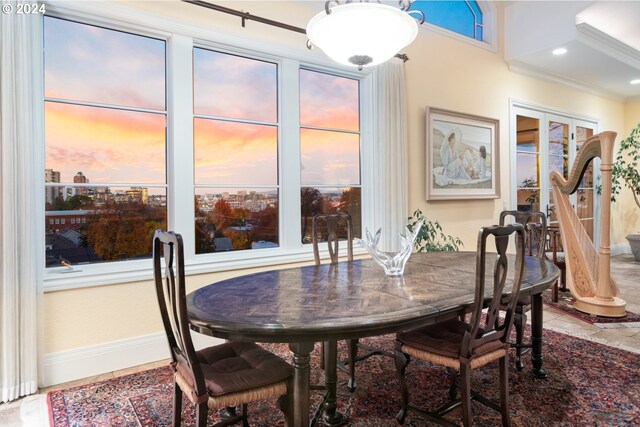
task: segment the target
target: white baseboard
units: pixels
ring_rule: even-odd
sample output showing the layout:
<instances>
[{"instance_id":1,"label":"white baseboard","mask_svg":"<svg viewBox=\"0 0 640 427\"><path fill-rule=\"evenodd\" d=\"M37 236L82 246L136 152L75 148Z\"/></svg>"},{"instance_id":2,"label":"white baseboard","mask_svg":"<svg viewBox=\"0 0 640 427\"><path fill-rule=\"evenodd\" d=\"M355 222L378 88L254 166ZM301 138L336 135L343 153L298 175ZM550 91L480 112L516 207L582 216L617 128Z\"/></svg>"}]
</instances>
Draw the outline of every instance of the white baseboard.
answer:
<instances>
[{"instance_id":1,"label":"white baseboard","mask_svg":"<svg viewBox=\"0 0 640 427\"><path fill-rule=\"evenodd\" d=\"M170 356L165 333L155 333L149 335L104 343L45 355L43 361L44 383L39 386L45 387L111 372L169 358ZM192 336L196 349L220 343L224 340L204 336L193 332Z\"/></svg>"},{"instance_id":2,"label":"white baseboard","mask_svg":"<svg viewBox=\"0 0 640 427\"><path fill-rule=\"evenodd\" d=\"M629 244L627 243L618 243L620 244L615 244L610 246L611 254L612 256L624 254L632 254L631 249Z\"/></svg>"}]
</instances>

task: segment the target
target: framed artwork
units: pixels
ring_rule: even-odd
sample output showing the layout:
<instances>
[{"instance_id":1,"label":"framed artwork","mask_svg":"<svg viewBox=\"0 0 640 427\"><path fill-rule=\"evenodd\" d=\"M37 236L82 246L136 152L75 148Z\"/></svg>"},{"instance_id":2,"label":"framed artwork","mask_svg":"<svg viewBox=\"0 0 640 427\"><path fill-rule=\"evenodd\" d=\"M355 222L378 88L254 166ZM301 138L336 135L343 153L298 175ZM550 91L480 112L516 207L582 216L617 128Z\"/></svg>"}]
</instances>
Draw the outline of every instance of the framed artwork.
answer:
<instances>
[{"instance_id":1,"label":"framed artwork","mask_svg":"<svg viewBox=\"0 0 640 427\"><path fill-rule=\"evenodd\" d=\"M435 108L427 107L426 112L426 200L483 199L499 198L499 120Z\"/></svg>"}]
</instances>

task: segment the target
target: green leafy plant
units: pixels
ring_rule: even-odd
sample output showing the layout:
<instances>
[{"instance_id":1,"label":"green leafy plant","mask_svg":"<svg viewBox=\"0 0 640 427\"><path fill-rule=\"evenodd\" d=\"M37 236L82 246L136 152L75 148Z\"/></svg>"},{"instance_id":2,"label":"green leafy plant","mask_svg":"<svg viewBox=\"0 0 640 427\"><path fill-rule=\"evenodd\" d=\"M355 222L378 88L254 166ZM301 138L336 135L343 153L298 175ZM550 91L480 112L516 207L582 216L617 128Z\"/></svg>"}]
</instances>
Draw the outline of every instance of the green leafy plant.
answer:
<instances>
[{"instance_id":1,"label":"green leafy plant","mask_svg":"<svg viewBox=\"0 0 640 427\"><path fill-rule=\"evenodd\" d=\"M444 234L441 225L436 221L430 221L425 219L424 223L416 238L414 246L418 252L453 251L458 251L460 246L464 246L462 242L459 238ZM416 209L408 219L408 223L407 228L413 232L415 227L424 216L420 209Z\"/></svg>"},{"instance_id":2,"label":"green leafy plant","mask_svg":"<svg viewBox=\"0 0 640 427\"><path fill-rule=\"evenodd\" d=\"M612 176L612 185L611 200L615 201L620 192L623 185L625 185L631 189L636 204L640 207L640 123L639 122L627 138L621 141L613 167Z\"/></svg>"}]
</instances>

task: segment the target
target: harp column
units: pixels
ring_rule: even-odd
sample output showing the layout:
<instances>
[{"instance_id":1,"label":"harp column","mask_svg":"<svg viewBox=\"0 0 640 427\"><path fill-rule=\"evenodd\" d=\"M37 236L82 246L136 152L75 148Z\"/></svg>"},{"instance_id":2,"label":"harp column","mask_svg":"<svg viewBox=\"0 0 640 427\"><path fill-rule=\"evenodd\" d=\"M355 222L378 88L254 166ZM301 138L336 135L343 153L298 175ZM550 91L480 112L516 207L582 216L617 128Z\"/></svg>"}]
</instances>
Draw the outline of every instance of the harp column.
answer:
<instances>
[{"instance_id":1,"label":"harp column","mask_svg":"<svg viewBox=\"0 0 640 427\"><path fill-rule=\"evenodd\" d=\"M600 168L601 174L602 189L601 194L602 213L600 226L601 232L600 245L598 249L598 270L597 285L595 291L595 297L588 297L581 300L576 298L575 309L595 315L610 317L622 317L626 315L626 302L617 296L617 287L610 275L610 220L613 156L616 133L609 131L599 133L601 149L601 164Z\"/></svg>"}]
</instances>

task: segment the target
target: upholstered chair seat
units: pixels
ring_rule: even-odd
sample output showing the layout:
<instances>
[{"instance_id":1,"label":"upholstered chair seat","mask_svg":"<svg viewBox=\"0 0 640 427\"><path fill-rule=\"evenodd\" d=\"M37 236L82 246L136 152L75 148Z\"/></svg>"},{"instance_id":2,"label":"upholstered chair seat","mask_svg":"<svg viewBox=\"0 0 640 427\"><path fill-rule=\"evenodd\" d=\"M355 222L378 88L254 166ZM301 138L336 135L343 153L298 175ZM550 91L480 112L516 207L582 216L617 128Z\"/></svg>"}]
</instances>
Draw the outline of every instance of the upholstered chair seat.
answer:
<instances>
[{"instance_id":1,"label":"upholstered chair seat","mask_svg":"<svg viewBox=\"0 0 640 427\"><path fill-rule=\"evenodd\" d=\"M195 352L205 379L205 384L208 394L208 408L217 408L231 406L238 406L248 401L263 400L280 396L287 393L286 381L292 374L292 367L279 357L265 350L256 344L247 342L230 342L216 346L203 349ZM192 403L197 404L198 398L195 392L194 381L189 368L179 362L174 365L176 381Z\"/></svg>"}]
</instances>

